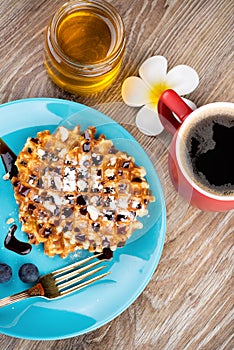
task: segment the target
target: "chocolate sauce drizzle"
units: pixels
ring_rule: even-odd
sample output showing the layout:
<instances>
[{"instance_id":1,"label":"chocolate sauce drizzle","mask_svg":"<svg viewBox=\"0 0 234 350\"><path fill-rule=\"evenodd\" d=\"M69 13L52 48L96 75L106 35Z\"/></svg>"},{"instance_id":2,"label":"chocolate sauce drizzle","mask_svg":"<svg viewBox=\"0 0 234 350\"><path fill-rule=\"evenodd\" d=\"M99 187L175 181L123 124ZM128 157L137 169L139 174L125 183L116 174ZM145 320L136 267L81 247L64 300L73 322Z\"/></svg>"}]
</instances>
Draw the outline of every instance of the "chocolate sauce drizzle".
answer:
<instances>
[{"instance_id":1,"label":"chocolate sauce drizzle","mask_svg":"<svg viewBox=\"0 0 234 350\"><path fill-rule=\"evenodd\" d=\"M0 138L0 153L3 164L5 169L7 173L9 173L10 178L17 176L18 172L17 166L15 164L17 157L15 154L4 141Z\"/></svg>"},{"instance_id":2,"label":"chocolate sauce drizzle","mask_svg":"<svg viewBox=\"0 0 234 350\"><path fill-rule=\"evenodd\" d=\"M18 254L23 255L30 253L32 246L28 243L20 241L14 236L15 231L17 230L17 226L15 224L10 227L7 235L5 239L4 244L5 248L9 249L9 250L13 251Z\"/></svg>"},{"instance_id":3,"label":"chocolate sauce drizzle","mask_svg":"<svg viewBox=\"0 0 234 350\"><path fill-rule=\"evenodd\" d=\"M110 248L104 248L102 254L97 257L100 260L109 260L113 258L113 250L112 252ZM100 254L96 252L95 251L94 255Z\"/></svg>"}]
</instances>

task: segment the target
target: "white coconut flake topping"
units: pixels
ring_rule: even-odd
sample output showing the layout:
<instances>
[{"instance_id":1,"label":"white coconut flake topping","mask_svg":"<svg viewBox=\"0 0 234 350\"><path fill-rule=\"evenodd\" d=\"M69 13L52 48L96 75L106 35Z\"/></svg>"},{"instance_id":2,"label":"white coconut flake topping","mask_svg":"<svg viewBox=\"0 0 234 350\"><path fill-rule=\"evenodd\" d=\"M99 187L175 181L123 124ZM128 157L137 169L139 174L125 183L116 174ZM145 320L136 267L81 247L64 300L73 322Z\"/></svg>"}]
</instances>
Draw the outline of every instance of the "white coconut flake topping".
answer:
<instances>
[{"instance_id":1,"label":"white coconut flake topping","mask_svg":"<svg viewBox=\"0 0 234 350\"><path fill-rule=\"evenodd\" d=\"M107 177L111 177L115 175L115 170L113 169L107 169L105 170L105 174Z\"/></svg>"},{"instance_id":2,"label":"white coconut flake topping","mask_svg":"<svg viewBox=\"0 0 234 350\"><path fill-rule=\"evenodd\" d=\"M55 211L56 207L55 205L48 202L44 202L44 207L48 210L53 213Z\"/></svg>"},{"instance_id":3,"label":"white coconut flake topping","mask_svg":"<svg viewBox=\"0 0 234 350\"><path fill-rule=\"evenodd\" d=\"M140 201L134 200L132 202L132 208L133 208L137 209L140 203Z\"/></svg>"},{"instance_id":4,"label":"white coconut flake topping","mask_svg":"<svg viewBox=\"0 0 234 350\"><path fill-rule=\"evenodd\" d=\"M111 166L114 166L116 163L116 157L112 157L111 156L110 161Z\"/></svg>"},{"instance_id":5,"label":"white coconut flake topping","mask_svg":"<svg viewBox=\"0 0 234 350\"><path fill-rule=\"evenodd\" d=\"M58 176L54 176L54 182L57 189L57 190L61 191L62 189L62 182L60 177Z\"/></svg>"},{"instance_id":6,"label":"white coconut flake topping","mask_svg":"<svg viewBox=\"0 0 234 350\"><path fill-rule=\"evenodd\" d=\"M118 206L124 209L127 209L129 200L129 196L121 196L120 198L119 196L118 205Z\"/></svg>"},{"instance_id":7,"label":"white coconut flake topping","mask_svg":"<svg viewBox=\"0 0 234 350\"><path fill-rule=\"evenodd\" d=\"M65 199L58 194L54 193L51 194L51 195L53 198L56 205L61 206L63 204L65 204Z\"/></svg>"},{"instance_id":8,"label":"white coconut flake topping","mask_svg":"<svg viewBox=\"0 0 234 350\"><path fill-rule=\"evenodd\" d=\"M87 182L82 179L79 179L77 183L78 187L81 192L85 191L87 187Z\"/></svg>"},{"instance_id":9,"label":"white coconut flake topping","mask_svg":"<svg viewBox=\"0 0 234 350\"><path fill-rule=\"evenodd\" d=\"M38 149L37 153L39 157L40 158L41 158L45 155L45 151L41 149Z\"/></svg>"},{"instance_id":10,"label":"white coconut flake topping","mask_svg":"<svg viewBox=\"0 0 234 350\"><path fill-rule=\"evenodd\" d=\"M98 209L96 207L89 205L88 207L87 205L87 210L90 216L91 220L95 220L94 221L98 219L100 213Z\"/></svg>"},{"instance_id":11,"label":"white coconut flake topping","mask_svg":"<svg viewBox=\"0 0 234 350\"><path fill-rule=\"evenodd\" d=\"M75 168L65 167L64 173L63 188L64 191L70 191L72 192L76 190L76 170Z\"/></svg>"},{"instance_id":12,"label":"white coconut flake topping","mask_svg":"<svg viewBox=\"0 0 234 350\"><path fill-rule=\"evenodd\" d=\"M67 129L63 127L59 127L59 129L61 137L61 141L64 142L68 139L69 135L69 133Z\"/></svg>"}]
</instances>

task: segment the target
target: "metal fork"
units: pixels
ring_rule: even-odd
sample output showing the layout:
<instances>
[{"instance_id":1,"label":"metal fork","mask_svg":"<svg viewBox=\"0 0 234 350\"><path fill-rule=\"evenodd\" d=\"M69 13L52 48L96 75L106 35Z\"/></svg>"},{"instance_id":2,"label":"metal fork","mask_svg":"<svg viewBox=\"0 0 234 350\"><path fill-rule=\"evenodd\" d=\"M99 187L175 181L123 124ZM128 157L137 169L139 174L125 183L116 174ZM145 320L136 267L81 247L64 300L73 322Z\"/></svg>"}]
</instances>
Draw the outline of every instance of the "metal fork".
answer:
<instances>
[{"instance_id":1,"label":"metal fork","mask_svg":"<svg viewBox=\"0 0 234 350\"><path fill-rule=\"evenodd\" d=\"M60 297L71 293L79 290L110 274L110 271L107 272L87 280L85 279L93 275L106 267L107 266L101 266L97 268L93 269L96 266L102 262L102 260L99 260L82 267L85 264L89 262L102 254L100 253L77 262L60 269L54 271L39 278L38 283L29 289L13 295L4 298L0 300L0 307L1 307L17 302L17 301L37 296L43 297L47 299L52 299ZM81 283L79 282L84 281Z\"/></svg>"}]
</instances>

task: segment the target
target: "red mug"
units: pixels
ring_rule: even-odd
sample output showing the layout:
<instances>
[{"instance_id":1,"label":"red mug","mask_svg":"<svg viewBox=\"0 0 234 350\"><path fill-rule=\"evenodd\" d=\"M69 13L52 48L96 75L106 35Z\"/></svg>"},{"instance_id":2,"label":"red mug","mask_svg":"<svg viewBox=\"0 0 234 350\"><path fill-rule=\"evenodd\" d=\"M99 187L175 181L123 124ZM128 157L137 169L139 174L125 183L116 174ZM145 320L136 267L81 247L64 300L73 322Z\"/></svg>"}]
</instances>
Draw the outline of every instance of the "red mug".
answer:
<instances>
[{"instance_id":1,"label":"red mug","mask_svg":"<svg viewBox=\"0 0 234 350\"><path fill-rule=\"evenodd\" d=\"M179 194L193 206L205 211L225 211L234 209L234 103L224 102L216 102L205 105L193 111L174 90L165 90L159 99L158 108L159 117L164 127L173 137L170 147L168 161L169 171L172 182Z\"/></svg>"}]
</instances>

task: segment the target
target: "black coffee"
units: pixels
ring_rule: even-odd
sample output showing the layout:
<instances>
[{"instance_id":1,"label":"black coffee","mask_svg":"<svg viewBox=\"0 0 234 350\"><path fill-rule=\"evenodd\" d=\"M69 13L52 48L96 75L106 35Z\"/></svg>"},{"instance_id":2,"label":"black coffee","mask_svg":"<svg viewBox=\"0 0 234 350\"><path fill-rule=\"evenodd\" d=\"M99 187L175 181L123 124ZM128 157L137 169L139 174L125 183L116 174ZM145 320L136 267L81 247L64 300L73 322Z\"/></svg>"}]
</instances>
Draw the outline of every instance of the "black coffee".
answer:
<instances>
[{"instance_id":1,"label":"black coffee","mask_svg":"<svg viewBox=\"0 0 234 350\"><path fill-rule=\"evenodd\" d=\"M216 114L208 117L198 122L189 132L186 138L187 159L186 162L193 175L195 181L207 190L220 195L234 195L234 117L227 114Z\"/></svg>"}]
</instances>

